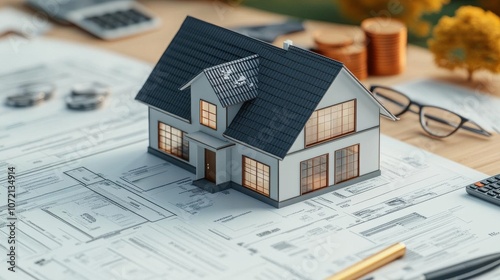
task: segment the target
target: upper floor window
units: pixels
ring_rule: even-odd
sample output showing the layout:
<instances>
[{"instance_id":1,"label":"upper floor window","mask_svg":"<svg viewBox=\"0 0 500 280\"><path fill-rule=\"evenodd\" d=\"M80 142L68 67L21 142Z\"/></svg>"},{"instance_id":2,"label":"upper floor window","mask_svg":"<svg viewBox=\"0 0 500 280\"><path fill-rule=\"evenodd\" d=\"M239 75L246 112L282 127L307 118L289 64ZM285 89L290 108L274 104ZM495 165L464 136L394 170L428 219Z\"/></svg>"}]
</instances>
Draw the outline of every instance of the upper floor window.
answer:
<instances>
[{"instance_id":1,"label":"upper floor window","mask_svg":"<svg viewBox=\"0 0 500 280\"><path fill-rule=\"evenodd\" d=\"M200 100L200 122L201 124L216 130L217 129L217 125L216 121L217 117L217 109L216 105L213 104L203 100Z\"/></svg>"},{"instance_id":2,"label":"upper floor window","mask_svg":"<svg viewBox=\"0 0 500 280\"><path fill-rule=\"evenodd\" d=\"M335 138L342 135L350 133L355 131L356 115L356 100L354 99L349 101L314 111L307 123L305 127L305 146L309 146Z\"/></svg>"}]
</instances>

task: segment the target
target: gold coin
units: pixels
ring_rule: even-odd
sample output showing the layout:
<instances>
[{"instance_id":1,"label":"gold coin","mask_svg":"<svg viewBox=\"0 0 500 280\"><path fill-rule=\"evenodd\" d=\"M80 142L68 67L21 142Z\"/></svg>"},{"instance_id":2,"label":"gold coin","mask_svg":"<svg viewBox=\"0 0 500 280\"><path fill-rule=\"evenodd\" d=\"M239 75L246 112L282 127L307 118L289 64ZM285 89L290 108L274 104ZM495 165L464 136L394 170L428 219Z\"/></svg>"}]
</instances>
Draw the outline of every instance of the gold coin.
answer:
<instances>
[{"instance_id":1,"label":"gold coin","mask_svg":"<svg viewBox=\"0 0 500 280\"><path fill-rule=\"evenodd\" d=\"M369 34L380 35L380 36L398 34L404 31L406 34L406 26L401 21L393 19L387 18L376 17L374 18L370 18L366 19L361 23L361 27L365 32Z\"/></svg>"},{"instance_id":2,"label":"gold coin","mask_svg":"<svg viewBox=\"0 0 500 280\"><path fill-rule=\"evenodd\" d=\"M352 37L337 31L322 30L320 31L316 31L313 35L314 40L317 45L319 49L335 48L339 48L351 45L353 44L354 40Z\"/></svg>"}]
</instances>

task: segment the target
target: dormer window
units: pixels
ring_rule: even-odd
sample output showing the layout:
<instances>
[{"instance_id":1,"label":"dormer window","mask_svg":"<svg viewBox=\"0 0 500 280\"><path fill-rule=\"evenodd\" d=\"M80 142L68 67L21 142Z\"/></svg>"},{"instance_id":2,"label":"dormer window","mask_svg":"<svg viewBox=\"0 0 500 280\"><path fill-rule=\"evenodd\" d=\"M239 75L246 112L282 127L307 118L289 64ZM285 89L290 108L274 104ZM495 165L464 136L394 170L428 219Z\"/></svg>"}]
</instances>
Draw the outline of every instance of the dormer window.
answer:
<instances>
[{"instance_id":1,"label":"dormer window","mask_svg":"<svg viewBox=\"0 0 500 280\"><path fill-rule=\"evenodd\" d=\"M200 100L200 124L204 125L211 128L215 130L217 129L217 122L216 124L217 116L217 106L213 104L203 100Z\"/></svg>"},{"instance_id":2,"label":"dormer window","mask_svg":"<svg viewBox=\"0 0 500 280\"><path fill-rule=\"evenodd\" d=\"M314 111L307 123L305 127L305 146L307 147L319 143L324 142L355 131L356 115L356 100L354 99L349 101Z\"/></svg>"}]
</instances>

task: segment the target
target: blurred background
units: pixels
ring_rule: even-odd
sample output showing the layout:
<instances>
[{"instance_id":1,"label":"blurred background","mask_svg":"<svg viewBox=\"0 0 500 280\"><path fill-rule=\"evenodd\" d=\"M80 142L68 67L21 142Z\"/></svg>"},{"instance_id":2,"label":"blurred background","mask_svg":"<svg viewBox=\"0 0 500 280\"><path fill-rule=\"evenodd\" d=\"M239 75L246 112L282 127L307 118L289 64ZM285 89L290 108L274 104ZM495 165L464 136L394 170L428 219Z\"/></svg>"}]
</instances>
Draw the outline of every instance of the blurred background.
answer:
<instances>
[{"instance_id":1,"label":"blurred background","mask_svg":"<svg viewBox=\"0 0 500 280\"><path fill-rule=\"evenodd\" d=\"M358 24L364 19L369 17L380 16L399 18L406 22L409 28L409 43L415 44L423 47L427 47L427 40L430 36L433 27L443 15L453 15L456 9L464 5L470 5L479 6L483 8L494 12L500 15L500 0L268 0L264 1L260 0L225 0L228 4L235 5L242 5L270 11L295 17L347 24Z\"/></svg>"}]
</instances>

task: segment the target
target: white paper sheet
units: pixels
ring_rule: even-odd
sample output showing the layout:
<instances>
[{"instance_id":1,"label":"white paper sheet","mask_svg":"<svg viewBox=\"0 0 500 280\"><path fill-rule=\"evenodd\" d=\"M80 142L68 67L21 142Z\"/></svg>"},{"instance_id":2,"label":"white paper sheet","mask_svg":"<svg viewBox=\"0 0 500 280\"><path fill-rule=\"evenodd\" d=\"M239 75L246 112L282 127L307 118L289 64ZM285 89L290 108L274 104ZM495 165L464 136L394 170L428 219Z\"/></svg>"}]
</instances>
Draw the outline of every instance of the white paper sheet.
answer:
<instances>
[{"instance_id":1,"label":"white paper sheet","mask_svg":"<svg viewBox=\"0 0 500 280\"><path fill-rule=\"evenodd\" d=\"M27 37L35 37L43 34L49 31L52 27L52 25L49 21L46 15L41 13L35 13L29 14L10 7L5 7L0 10L0 35L1 35L7 32L14 32L20 35Z\"/></svg>"},{"instance_id":2,"label":"white paper sheet","mask_svg":"<svg viewBox=\"0 0 500 280\"><path fill-rule=\"evenodd\" d=\"M392 243L402 241L408 245L408 254L403 258L373 273L375 279L398 279L408 273L423 272L459 261L496 251L500 240L500 224L496 222L500 208L467 195L464 186L482 178L486 175L385 136L381 137L381 176L279 210L232 189L213 194L201 190L191 184L194 175L146 152L147 142L147 110L144 105L134 106L133 96L144 80L150 66L111 54L53 41L40 40L24 47L28 56L19 69L0 68L0 80L13 72L2 86L18 85L20 79L28 79L39 76L17 71L41 65L50 69L41 74L50 76L67 65L75 65L73 72L57 76L56 82L63 89L80 77L103 78L114 87L113 99L118 98L129 108L127 117L118 117L109 105L98 111L79 114L65 109L60 100L62 93L46 104L33 108L18 110L2 108L0 159L0 174L10 165L16 165L19 175L17 181L19 230L16 237L19 242L17 273L0 273L0 279L263 279L322 279ZM78 136L87 134L86 130L98 126L103 119L109 128L104 133L106 141L95 141L89 152L72 153L72 157L61 160L58 145L70 139L76 143L89 141ZM6 248L6 189L0 188L0 247ZM482 279L497 279L500 274L498 269L486 275ZM6 271L5 253L1 255L0 270ZM81 66L100 64L90 72ZM30 48L37 48L38 55L30 55ZM0 186L5 184L5 175L0 175ZM49 60L39 53L51 53ZM56 46L63 51L59 53L52 51ZM0 51L6 45L0 42ZM46 125L40 119L49 119ZM19 123L9 127L9 122Z\"/></svg>"},{"instance_id":3,"label":"white paper sheet","mask_svg":"<svg viewBox=\"0 0 500 280\"><path fill-rule=\"evenodd\" d=\"M395 86L395 88L400 90L414 100L423 104L439 106L460 114L474 121L490 132L500 133L500 106L500 99L480 92L471 90L463 87L433 80L419 80L406 83Z\"/></svg>"}]
</instances>

